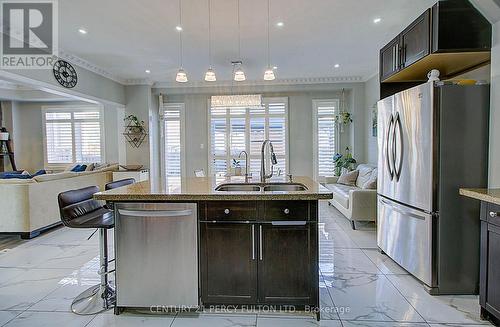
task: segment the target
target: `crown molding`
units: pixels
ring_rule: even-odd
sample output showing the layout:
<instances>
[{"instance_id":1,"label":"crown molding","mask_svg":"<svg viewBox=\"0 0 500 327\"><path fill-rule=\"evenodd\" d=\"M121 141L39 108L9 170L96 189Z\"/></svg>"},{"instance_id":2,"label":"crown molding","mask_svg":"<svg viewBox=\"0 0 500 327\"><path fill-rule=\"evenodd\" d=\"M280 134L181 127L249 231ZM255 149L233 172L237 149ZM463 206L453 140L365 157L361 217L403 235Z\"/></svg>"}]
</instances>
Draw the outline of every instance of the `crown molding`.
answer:
<instances>
[{"instance_id":1,"label":"crown molding","mask_svg":"<svg viewBox=\"0 0 500 327\"><path fill-rule=\"evenodd\" d=\"M342 76L338 77L315 77L299 78L277 79L273 81L253 80L249 81L237 82L229 81L213 82L197 81L184 83L170 82L157 82L153 84L153 88L187 88L220 87L225 87L256 86L289 85L302 85L323 84L346 83L359 83L363 82L363 77L359 76Z\"/></svg>"},{"instance_id":2,"label":"crown molding","mask_svg":"<svg viewBox=\"0 0 500 327\"><path fill-rule=\"evenodd\" d=\"M155 83L151 80L147 78L142 78L144 79L128 79L124 80L124 85L144 85L153 86L154 84Z\"/></svg>"},{"instance_id":3,"label":"crown molding","mask_svg":"<svg viewBox=\"0 0 500 327\"><path fill-rule=\"evenodd\" d=\"M93 64L79 57L64 50L60 49L59 48L58 57L78 66L85 69L97 74L121 84L125 84L126 80L113 74L109 72L103 68Z\"/></svg>"},{"instance_id":4,"label":"crown molding","mask_svg":"<svg viewBox=\"0 0 500 327\"><path fill-rule=\"evenodd\" d=\"M363 82L366 82L371 79L375 77L378 77L379 73L377 72L374 73L370 75L366 75L363 79Z\"/></svg>"}]
</instances>

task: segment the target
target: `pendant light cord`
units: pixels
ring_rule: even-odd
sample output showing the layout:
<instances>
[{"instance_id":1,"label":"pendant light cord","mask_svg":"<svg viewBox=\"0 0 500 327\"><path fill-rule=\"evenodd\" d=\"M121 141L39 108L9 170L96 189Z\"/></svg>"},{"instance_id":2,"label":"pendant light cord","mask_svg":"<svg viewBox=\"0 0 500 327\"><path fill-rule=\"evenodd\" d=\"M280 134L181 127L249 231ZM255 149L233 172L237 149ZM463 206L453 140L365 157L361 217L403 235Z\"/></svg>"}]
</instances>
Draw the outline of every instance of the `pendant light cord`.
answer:
<instances>
[{"instance_id":1,"label":"pendant light cord","mask_svg":"<svg viewBox=\"0 0 500 327\"><path fill-rule=\"evenodd\" d=\"M268 69L270 66L270 27L269 29L270 21L270 0L268 0L267 23L267 57Z\"/></svg>"},{"instance_id":2,"label":"pendant light cord","mask_svg":"<svg viewBox=\"0 0 500 327\"><path fill-rule=\"evenodd\" d=\"M240 26L240 0L238 0L237 3L237 16L238 34L238 57L241 62L241 43Z\"/></svg>"},{"instance_id":3,"label":"pendant light cord","mask_svg":"<svg viewBox=\"0 0 500 327\"><path fill-rule=\"evenodd\" d=\"M211 0L208 0L208 20L209 24L208 31L209 45L208 43L209 53L209 67L211 70L212 66L212 59L211 40Z\"/></svg>"},{"instance_id":4,"label":"pendant light cord","mask_svg":"<svg viewBox=\"0 0 500 327\"><path fill-rule=\"evenodd\" d=\"M180 68L183 69L183 48L182 35L182 31L183 30L179 31L179 52L180 64ZM181 0L179 0L179 25L182 29L182 9Z\"/></svg>"}]
</instances>

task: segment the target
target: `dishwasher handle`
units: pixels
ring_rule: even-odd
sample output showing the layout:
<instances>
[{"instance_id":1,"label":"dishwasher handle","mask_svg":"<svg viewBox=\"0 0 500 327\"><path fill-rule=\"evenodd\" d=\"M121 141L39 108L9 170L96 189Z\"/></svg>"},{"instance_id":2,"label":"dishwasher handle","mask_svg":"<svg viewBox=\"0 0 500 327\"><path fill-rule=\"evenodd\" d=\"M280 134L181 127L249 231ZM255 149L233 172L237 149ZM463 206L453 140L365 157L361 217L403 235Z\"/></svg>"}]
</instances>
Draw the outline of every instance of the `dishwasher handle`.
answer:
<instances>
[{"instance_id":1,"label":"dishwasher handle","mask_svg":"<svg viewBox=\"0 0 500 327\"><path fill-rule=\"evenodd\" d=\"M193 210L188 209L186 210L134 210L118 209L119 214L121 215L135 217L175 217L192 216Z\"/></svg>"}]
</instances>

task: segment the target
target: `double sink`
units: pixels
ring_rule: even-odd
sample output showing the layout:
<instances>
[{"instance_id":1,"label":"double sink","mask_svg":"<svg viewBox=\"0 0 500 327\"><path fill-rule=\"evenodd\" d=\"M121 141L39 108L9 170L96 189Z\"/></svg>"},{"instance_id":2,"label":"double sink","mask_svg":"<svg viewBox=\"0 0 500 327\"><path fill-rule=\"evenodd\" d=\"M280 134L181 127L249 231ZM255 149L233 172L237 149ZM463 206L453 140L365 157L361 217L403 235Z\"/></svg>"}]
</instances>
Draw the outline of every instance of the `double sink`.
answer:
<instances>
[{"instance_id":1,"label":"double sink","mask_svg":"<svg viewBox=\"0 0 500 327\"><path fill-rule=\"evenodd\" d=\"M266 192L282 192L305 191L309 189L306 186L300 183L226 183L218 185L215 189L215 191L236 192L258 192L262 191Z\"/></svg>"}]
</instances>

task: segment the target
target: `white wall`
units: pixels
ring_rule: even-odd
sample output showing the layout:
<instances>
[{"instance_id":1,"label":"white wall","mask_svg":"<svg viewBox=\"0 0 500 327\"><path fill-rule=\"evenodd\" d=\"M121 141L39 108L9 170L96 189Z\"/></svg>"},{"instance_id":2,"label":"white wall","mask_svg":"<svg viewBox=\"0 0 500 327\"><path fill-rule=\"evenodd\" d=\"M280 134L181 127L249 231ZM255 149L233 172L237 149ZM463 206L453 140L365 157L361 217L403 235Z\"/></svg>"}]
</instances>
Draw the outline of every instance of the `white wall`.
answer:
<instances>
[{"instance_id":1,"label":"white wall","mask_svg":"<svg viewBox=\"0 0 500 327\"><path fill-rule=\"evenodd\" d=\"M491 95L490 118L490 140L489 163L489 188L500 188L500 21L493 25L493 39L491 53Z\"/></svg>"},{"instance_id":2,"label":"white wall","mask_svg":"<svg viewBox=\"0 0 500 327\"><path fill-rule=\"evenodd\" d=\"M44 167L43 129L42 118L42 107L50 105L61 106L67 105L88 104L81 102L21 102L13 101L11 102L2 102L3 110L8 113L5 117L6 126L11 133L17 168L34 172ZM105 161L110 162L118 162L120 157L120 144L122 136L117 124L117 107L105 104L104 109L104 123ZM7 165L6 170L11 170Z\"/></svg>"},{"instance_id":3,"label":"white wall","mask_svg":"<svg viewBox=\"0 0 500 327\"><path fill-rule=\"evenodd\" d=\"M278 87L263 89L239 88L235 93L241 92L246 93L256 92L271 97L288 97L289 105L289 147L290 173L297 175L313 176L313 164L312 99L323 99L340 98L342 86L346 88L346 100L348 104L348 109L353 115L354 123L341 134L340 148L341 152L348 146L353 150L353 154L360 162L364 161L364 130L365 118L363 114L364 102L364 83L354 83L346 85L317 85ZM208 109L209 97L214 94L226 94L230 92L228 88L213 90L206 88L197 90L165 89L153 89L155 96L161 93L167 96L167 101L171 103L185 103L186 137L186 174L190 177L195 169L203 169L208 172Z\"/></svg>"},{"instance_id":4,"label":"white wall","mask_svg":"<svg viewBox=\"0 0 500 327\"><path fill-rule=\"evenodd\" d=\"M147 85L135 85L131 86L126 86L126 100L125 115L127 116L132 114L137 116L139 120L144 120L148 134L151 130L150 121L150 111L152 110L151 95L151 87ZM136 148L132 146L127 142L126 146L127 164L141 164L149 168L150 166L150 148L149 150L150 141L148 137L147 137L139 148ZM152 130L153 133L149 135L154 135L154 130ZM124 124L122 124L122 129L124 128Z\"/></svg>"},{"instance_id":5,"label":"white wall","mask_svg":"<svg viewBox=\"0 0 500 327\"><path fill-rule=\"evenodd\" d=\"M377 137L372 136L372 125L373 111L376 107L377 100L380 100L380 91L379 78L378 74L365 82L365 124L364 128L366 135L364 144L365 146L365 158L367 163L373 164L377 165L378 157L378 150Z\"/></svg>"}]
</instances>

